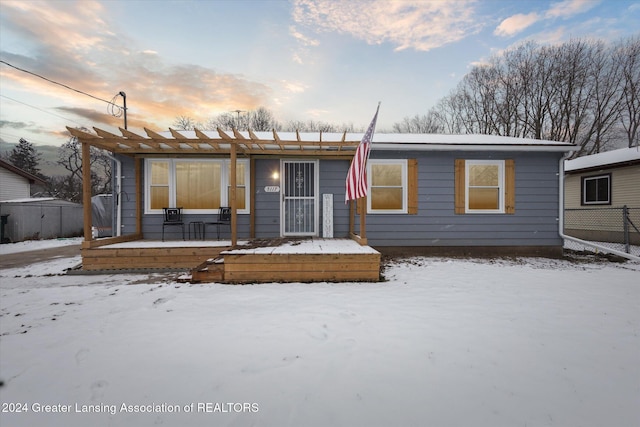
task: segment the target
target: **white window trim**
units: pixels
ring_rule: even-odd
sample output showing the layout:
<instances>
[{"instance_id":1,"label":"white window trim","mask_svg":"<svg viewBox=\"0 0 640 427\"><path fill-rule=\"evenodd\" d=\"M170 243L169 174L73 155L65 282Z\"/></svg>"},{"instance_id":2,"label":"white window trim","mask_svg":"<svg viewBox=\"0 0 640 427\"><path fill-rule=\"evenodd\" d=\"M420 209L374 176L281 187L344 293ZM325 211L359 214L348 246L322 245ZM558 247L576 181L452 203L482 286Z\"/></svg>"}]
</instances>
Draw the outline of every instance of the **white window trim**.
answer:
<instances>
[{"instance_id":1,"label":"white window trim","mask_svg":"<svg viewBox=\"0 0 640 427\"><path fill-rule=\"evenodd\" d=\"M367 163L367 173L369 196L367 199L367 213L374 214L408 214L408 163L407 159L369 159ZM371 205L372 173L372 165L379 165L384 164L401 165L402 169L401 175L402 177L402 209L372 209Z\"/></svg>"},{"instance_id":2,"label":"white window trim","mask_svg":"<svg viewBox=\"0 0 640 427\"><path fill-rule=\"evenodd\" d=\"M602 174L604 175L599 175L583 177L582 182L582 186L583 186L581 194L582 198L582 205L611 205L611 193L612 189L611 182L611 174ZM605 201L586 201L587 191L586 187L587 181L603 179L605 178L608 180L608 199Z\"/></svg>"},{"instance_id":3,"label":"white window trim","mask_svg":"<svg viewBox=\"0 0 640 427\"><path fill-rule=\"evenodd\" d=\"M162 209L151 209L150 204L151 171L150 162L169 162L169 175L168 179L169 185L169 205L174 208L176 204L176 179L175 166L176 162L210 162L222 164L221 177L221 191L220 200L221 206L229 206L228 194L229 178L230 160L226 159L188 159L178 158L174 159L160 158L149 158L145 160L145 195L145 214L163 214ZM237 214L249 214L250 192L250 165L248 159L239 159L236 163L245 165L245 203L246 209L238 210ZM184 209L183 214L217 214L219 209Z\"/></svg>"},{"instance_id":4,"label":"white window trim","mask_svg":"<svg viewBox=\"0 0 640 427\"><path fill-rule=\"evenodd\" d=\"M470 214L505 214L505 160L465 160L465 213ZM470 167L475 165L495 165L499 167L498 179L499 197L499 205L498 209L469 209L469 171Z\"/></svg>"}]
</instances>

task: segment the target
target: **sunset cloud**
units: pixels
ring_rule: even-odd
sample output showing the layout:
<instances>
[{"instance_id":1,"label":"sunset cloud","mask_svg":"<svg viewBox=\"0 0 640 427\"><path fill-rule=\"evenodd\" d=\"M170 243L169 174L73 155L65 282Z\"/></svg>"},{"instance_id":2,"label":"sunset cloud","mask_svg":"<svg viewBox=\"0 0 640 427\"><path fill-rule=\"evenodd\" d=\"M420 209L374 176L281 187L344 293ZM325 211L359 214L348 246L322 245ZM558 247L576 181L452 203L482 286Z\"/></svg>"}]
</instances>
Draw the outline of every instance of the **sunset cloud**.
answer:
<instances>
[{"instance_id":1,"label":"sunset cloud","mask_svg":"<svg viewBox=\"0 0 640 427\"><path fill-rule=\"evenodd\" d=\"M499 26L495 29L494 34L500 36L511 36L516 34L522 31L532 25L540 19L540 17L537 13L533 12L528 14L517 14L510 17L502 21Z\"/></svg>"},{"instance_id":2,"label":"sunset cloud","mask_svg":"<svg viewBox=\"0 0 640 427\"><path fill-rule=\"evenodd\" d=\"M2 50L2 58L14 65L108 101L121 90L126 92L129 110L132 116L145 117L144 123L162 123L165 127L179 115L188 115L197 118L211 117L230 108L252 109L264 104L271 91L269 87L240 76L190 64L174 65L164 60L156 51L139 46L122 36L117 36L102 18L103 5L94 1L62 2L9 2L3 2L2 25L20 38L29 48L28 53L18 54ZM61 104L86 105L88 98L82 95L20 71L2 66L2 78L36 92L45 93L59 98ZM110 124L115 123L109 115L101 113L100 108L82 108L60 107L60 109L92 122Z\"/></svg>"},{"instance_id":3,"label":"sunset cloud","mask_svg":"<svg viewBox=\"0 0 640 427\"><path fill-rule=\"evenodd\" d=\"M340 2L329 0L294 0L293 18L296 22L314 30L346 34L370 44L390 43L395 46L395 50L413 49L419 51L427 51L452 43L477 32L481 26L474 13L475 0L461 0L454 2L409 0L400 2L383 0Z\"/></svg>"}]
</instances>

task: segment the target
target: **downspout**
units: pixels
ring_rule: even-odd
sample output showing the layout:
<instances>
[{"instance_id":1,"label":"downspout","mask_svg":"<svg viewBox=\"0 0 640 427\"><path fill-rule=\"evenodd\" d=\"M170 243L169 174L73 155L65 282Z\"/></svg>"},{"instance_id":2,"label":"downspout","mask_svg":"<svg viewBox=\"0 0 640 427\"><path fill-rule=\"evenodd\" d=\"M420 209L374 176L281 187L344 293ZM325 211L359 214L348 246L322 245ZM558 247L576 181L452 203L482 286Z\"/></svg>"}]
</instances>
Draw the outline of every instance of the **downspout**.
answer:
<instances>
[{"instance_id":1,"label":"downspout","mask_svg":"<svg viewBox=\"0 0 640 427\"><path fill-rule=\"evenodd\" d=\"M575 242L585 246L592 247L601 251L614 254L635 261L640 261L640 256L637 256L620 251L592 242L587 241L570 236L564 234L564 163L574 151L570 151L561 157L559 164L559 222L558 220L559 228L559 235L563 240L567 240Z\"/></svg>"},{"instance_id":2,"label":"downspout","mask_svg":"<svg viewBox=\"0 0 640 427\"><path fill-rule=\"evenodd\" d=\"M105 153L105 156L112 160L116 165L116 179L115 188L112 190L115 196L116 210L116 237L121 236L122 218L121 193L122 175L121 177L122 164L120 160L109 154Z\"/></svg>"}]
</instances>

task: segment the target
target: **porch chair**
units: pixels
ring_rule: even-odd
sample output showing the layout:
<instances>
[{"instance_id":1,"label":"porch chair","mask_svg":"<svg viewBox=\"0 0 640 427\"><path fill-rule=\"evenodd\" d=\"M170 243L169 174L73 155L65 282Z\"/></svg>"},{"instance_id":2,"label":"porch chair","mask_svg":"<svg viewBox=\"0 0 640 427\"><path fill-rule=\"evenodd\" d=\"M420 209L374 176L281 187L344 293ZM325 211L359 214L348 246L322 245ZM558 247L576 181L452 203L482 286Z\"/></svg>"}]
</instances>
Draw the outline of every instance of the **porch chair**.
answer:
<instances>
[{"instance_id":1,"label":"porch chair","mask_svg":"<svg viewBox=\"0 0 640 427\"><path fill-rule=\"evenodd\" d=\"M220 226L229 226L230 230L231 220L231 207L220 207L219 210L218 217L217 221L209 222L205 222L205 225L203 233L203 238L206 233L206 227L209 225L215 225L217 230L217 239L220 240Z\"/></svg>"},{"instance_id":2,"label":"porch chair","mask_svg":"<svg viewBox=\"0 0 640 427\"><path fill-rule=\"evenodd\" d=\"M173 208L163 207L164 214L164 218L162 232L162 241L164 241L164 237L165 227L170 226L180 226L182 229L182 239L185 240L185 236L184 223L182 217L182 207Z\"/></svg>"}]
</instances>

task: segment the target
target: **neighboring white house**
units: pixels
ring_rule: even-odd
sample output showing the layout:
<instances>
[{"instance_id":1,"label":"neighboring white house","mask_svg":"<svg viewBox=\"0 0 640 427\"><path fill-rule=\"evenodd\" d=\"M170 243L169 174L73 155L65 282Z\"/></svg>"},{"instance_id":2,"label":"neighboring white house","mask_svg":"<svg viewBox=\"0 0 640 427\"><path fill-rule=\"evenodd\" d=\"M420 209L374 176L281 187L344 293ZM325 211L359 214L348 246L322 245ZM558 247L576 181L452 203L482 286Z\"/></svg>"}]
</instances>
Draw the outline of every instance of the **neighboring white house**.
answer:
<instances>
[{"instance_id":1,"label":"neighboring white house","mask_svg":"<svg viewBox=\"0 0 640 427\"><path fill-rule=\"evenodd\" d=\"M83 225L83 218L82 205L53 198L31 198L31 184L46 185L45 181L4 161L0 160L0 208L1 224L0 243L16 242L33 239L46 239L77 236L81 234Z\"/></svg>"},{"instance_id":2,"label":"neighboring white house","mask_svg":"<svg viewBox=\"0 0 640 427\"><path fill-rule=\"evenodd\" d=\"M622 234L626 228L631 234L632 243L637 243L639 238L634 228L623 220L623 210L626 209L627 217L636 227L640 228L640 147L630 147L581 157L565 161L565 233L579 238L609 242L623 242Z\"/></svg>"},{"instance_id":3,"label":"neighboring white house","mask_svg":"<svg viewBox=\"0 0 640 427\"><path fill-rule=\"evenodd\" d=\"M0 160L0 201L6 200L23 199L31 197L31 185L36 184L44 185L45 183L42 179L19 168L7 162Z\"/></svg>"}]
</instances>

